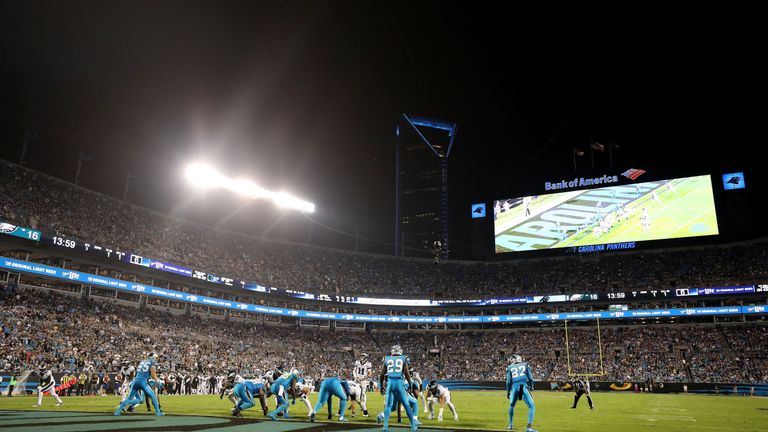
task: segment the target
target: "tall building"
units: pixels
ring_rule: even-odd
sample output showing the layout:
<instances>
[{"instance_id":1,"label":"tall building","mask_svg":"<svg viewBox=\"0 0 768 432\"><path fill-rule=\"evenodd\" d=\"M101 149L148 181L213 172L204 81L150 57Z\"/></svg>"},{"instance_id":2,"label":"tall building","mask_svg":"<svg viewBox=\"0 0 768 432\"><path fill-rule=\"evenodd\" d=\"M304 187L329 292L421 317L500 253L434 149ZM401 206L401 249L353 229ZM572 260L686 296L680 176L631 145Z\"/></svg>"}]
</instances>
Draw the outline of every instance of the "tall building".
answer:
<instances>
[{"instance_id":1,"label":"tall building","mask_svg":"<svg viewBox=\"0 0 768 432\"><path fill-rule=\"evenodd\" d=\"M395 254L409 256L432 256L435 252L436 241L440 243L440 257L446 257L449 250L448 203L448 162L457 131L457 124L411 116L403 114L396 128L395 161L396 174L395 179L396 208L395 217Z\"/></svg>"}]
</instances>

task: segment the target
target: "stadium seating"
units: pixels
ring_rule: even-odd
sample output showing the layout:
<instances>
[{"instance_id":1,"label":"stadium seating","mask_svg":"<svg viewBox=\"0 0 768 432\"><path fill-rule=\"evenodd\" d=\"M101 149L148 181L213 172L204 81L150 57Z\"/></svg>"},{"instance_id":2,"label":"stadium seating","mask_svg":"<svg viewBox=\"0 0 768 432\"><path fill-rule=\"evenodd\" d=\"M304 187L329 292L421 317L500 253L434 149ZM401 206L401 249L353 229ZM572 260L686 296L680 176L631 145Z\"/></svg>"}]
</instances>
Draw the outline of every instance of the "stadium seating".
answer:
<instances>
[{"instance_id":1,"label":"stadium seating","mask_svg":"<svg viewBox=\"0 0 768 432\"><path fill-rule=\"evenodd\" d=\"M400 343L413 359L415 368L427 379L499 380L509 355L517 352L530 362L537 380L564 381L572 373L605 373L606 380L636 382L768 382L768 333L765 325L696 325L605 327L601 330L602 350L596 346L594 328L571 330L567 346L562 328L445 332L339 331L335 334L303 327L228 322L126 307L114 302L76 299L49 292L5 287L0 302L0 370L18 370L48 363L59 371L116 371L125 359L135 363L150 345L164 351L167 373L217 375L233 368L251 376L285 362L319 378L328 370L348 370L358 352L367 352L375 359L393 343ZM495 263L444 262L435 266L431 260L398 259L261 239L229 232L222 232L135 206L0 160L0 220L149 256L160 260L265 284L308 291L355 295L473 297L478 295L609 291L619 288L732 285L764 282L768 277L765 240L722 247L605 255L595 258L566 257ZM342 351L325 342L341 341Z\"/></svg>"},{"instance_id":2,"label":"stadium seating","mask_svg":"<svg viewBox=\"0 0 768 432\"><path fill-rule=\"evenodd\" d=\"M171 263L261 284L305 291L346 295L373 295L407 297L453 297L485 295L553 294L568 292L603 292L618 289L716 286L761 283L768 279L768 255L765 238L758 242L717 247L636 253L605 254L593 260L574 257L517 260L501 263L474 263L443 261L437 266L429 259L396 259L388 256L360 255L340 250L266 240L229 232L223 232L167 216L102 195L4 161L0 161L0 193L4 198L0 212L0 220L64 236L133 252Z\"/></svg>"},{"instance_id":3,"label":"stadium seating","mask_svg":"<svg viewBox=\"0 0 768 432\"><path fill-rule=\"evenodd\" d=\"M488 331L420 332L377 332L316 330L292 326L260 325L214 320L122 306L112 301L95 302L31 289L3 290L0 294L0 318L3 335L0 340L0 370L24 370L43 364L52 365L55 371L116 372L124 360L136 363L146 350L153 347L164 353L163 372L180 374L220 375L231 369L252 377L281 364L300 368L308 377L321 377L329 370L349 371L358 353L367 352L375 363L393 343L399 343L412 358L414 367L426 379L501 380L509 354L519 353L531 364L536 380L566 381L569 373L606 373L603 379L620 382L768 382L768 327L759 324L722 326L689 324L621 327L604 326L600 331L602 350L597 348L595 327L569 330L567 351L563 328ZM599 367L601 350L604 368Z\"/></svg>"}]
</instances>

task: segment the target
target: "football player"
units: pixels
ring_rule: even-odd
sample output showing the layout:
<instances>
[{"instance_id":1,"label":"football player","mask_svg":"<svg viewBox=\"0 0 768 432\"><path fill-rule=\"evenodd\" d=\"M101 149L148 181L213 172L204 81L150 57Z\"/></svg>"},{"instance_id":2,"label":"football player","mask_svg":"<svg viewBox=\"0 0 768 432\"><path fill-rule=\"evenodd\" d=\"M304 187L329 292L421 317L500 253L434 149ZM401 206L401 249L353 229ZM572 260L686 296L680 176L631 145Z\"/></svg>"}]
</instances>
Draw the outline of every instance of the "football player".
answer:
<instances>
[{"instance_id":1,"label":"football player","mask_svg":"<svg viewBox=\"0 0 768 432\"><path fill-rule=\"evenodd\" d=\"M421 400L424 408L424 413L428 413L428 408L426 399L424 394L425 393L421 391L423 387L423 382L418 372L412 370L411 376L412 380L410 388L410 392L416 400Z\"/></svg>"},{"instance_id":2,"label":"football player","mask_svg":"<svg viewBox=\"0 0 768 432\"><path fill-rule=\"evenodd\" d=\"M226 393L229 399L234 405L238 404L238 396L234 393L234 388L236 384L235 380L237 376L234 371L230 371L228 374L220 391L220 401Z\"/></svg>"},{"instance_id":3,"label":"football player","mask_svg":"<svg viewBox=\"0 0 768 432\"><path fill-rule=\"evenodd\" d=\"M316 414L325 404L329 402L332 396L338 397L340 401L340 411L338 421L343 422L347 421L344 415L346 410L347 400L349 398L350 390L348 383L337 376L331 376L324 379L323 380L320 386L318 400L310 416L310 421L314 423Z\"/></svg>"},{"instance_id":4,"label":"football player","mask_svg":"<svg viewBox=\"0 0 768 432\"><path fill-rule=\"evenodd\" d=\"M428 396L429 404L429 413L430 411L429 419L434 419L434 402L439 402L440 406L438 414L437 421L443 421L443 411L446 404L454 415L454 421L458 421L459 418L454 406L451 401L450 391L445 387L437 383L437 381L432 381L428 388L429 398Z\"/></svg>"},{"instance_id":5,"label":"football player","mask_svg":"<svg viewBox=\"0 0 768 432\"><path fill-rule=\"evenodd\" d=\"M590 409L594 409L593 402L591 398L589 382L583 379L579 378L573 382L573 386L575 391L574 402L571 408L574 409L577 407L578 402L582 395L586 395Z\"/></svg>"},{"instance_id":6,"label":"football player","mask_svg":"<svg viewBox=\"0 0 768 432\"><path fill-rule=\"evenodd\" d=\"M299 371L294 368L289 372L284 374L277 379L275 381L271 386L271 393L275 395L278 405L276 409L266 415L276 422L278 419L278 415L283 414L283 418L290 418L284 414L288 410L289 404L287 398L289 389L293 388L298 378ZM292 402L295 403L295 395Z\"/></svg>"},{"instance_id":7,"label":"football player","mask_svg":"<svg viewBox=\"0 0 768 432\"><path fill-rule=\"evenodd\" d=\"M308 412L307 416L311 416L313 408L309 399L309 394L314 390L313 386L307 384L303 378L299 378L294 386L289 393L295 399L297 398L303 402L308 408Z\"/></svg>"},{"instance_id":8,"label":"football player","mask_svg":"<svg viewBox=\"0 0 768 432\"><path fill-rule=\"evenodd\" d=\"M355 417L356 413L355 408L356 403L360 405L360 406L363 411L363 416L368 418L369 414L367 408L367 396L364 387L360 384L353 381L347 381L350 390L349 395L351 402L351 417Z\"/></svg>"},{"instance_id":9,"label":"football player","mask_svg":"<svg viewBox=\"0 0 768 432\"><path fill-rule=\"evenodd\" d=\"M51 370L47 369L46 367L42 367L39 372L40 380L38 386L37 385L38 397L37 404L33 405L33 407L41 407L44 393L49 392L52 397L57 401L56 406L61 406L63 402L56 392L56 382Z\"/></svg>"},{"instance_id":10,"label":"football player","mask_svg":"<svg viewBox=\"0 0 768 432\"><path fill-rule=\"evenodd\" d=\"M404 405L408 417L410 421L412 430L417 430L418 422L411 408L405 386L404 380L410 383L411 379L408 364L409 360L407 356L403 355L403 351L400 345L395 345L391 347L390 355L383 358L383 367L380 376L380 388L384 389L384 379L387 378L386 395L386 405L384 411L380 416L383 423L383 430L388 430L388 423L391 412L395 404L400 403Z\"/></svg>"},{"instance_id":11,"label":"football player","mask_svg":"<svg viewBox=\"0 0 768 432\"><path fill-rule=\"evenodd\" d=\"M157 361L159 357L157 353L152 352L148 354L147 359L140 362L137 368L136 377L131 384L131 388L129 397L121 403L114 413L115 416L120 416L126 406L140 404L142 400L138 398L139 390L143 392L145 396L149 396L154 406L157 417L165 414L160 409L158 400L154 392L151 388L149 383L150 379L161 385L157 376Z\"/></svg>"},{"instance_id":12,"label":"football player","mask_svg":"<svg viewBox=\"0 0 768 432\"><path fill-rule=\"evenodd\" d=\"M534 381L532 373L528 364L523 362L521 355L512 355L509 360L509 364L506 369L506 385L507 397L510 401L508 413L508 430L512 430L513 425L514 409L517 401L522 399L528 407L528 422L526 432L536 432L532 427L535 411L535 405L530 392L533 388Z\"/></svg>"},{"instance_id":13,"label":"football player","mask_svg":"<svg viewBox=\"0 0 768 432\"><path fill-rule=\"evenodd\" d=\"M233 395L239 399L232 411L232 415L238 417L242 417L241 411L251 408L255 406L254 397L258 398L264 415L267 415L266 394L265 387L263 383L252 380L245 380L237 374L232 381L234 384L233 391Z\"/></svg>"},{"instance_id":14,"label":"football player","mask_svg":"<svg viewBox=\"0 0 768 432\"><path fill-rule=\"evenodd\" d=\"M362 353L360 359L356 360L353 370L353 377L355 382L359 383L363 390L363 392L367 391L367 388L370 381L372 365L368 359L368 355L366 353Z\"/></svg>"}]
</instances>

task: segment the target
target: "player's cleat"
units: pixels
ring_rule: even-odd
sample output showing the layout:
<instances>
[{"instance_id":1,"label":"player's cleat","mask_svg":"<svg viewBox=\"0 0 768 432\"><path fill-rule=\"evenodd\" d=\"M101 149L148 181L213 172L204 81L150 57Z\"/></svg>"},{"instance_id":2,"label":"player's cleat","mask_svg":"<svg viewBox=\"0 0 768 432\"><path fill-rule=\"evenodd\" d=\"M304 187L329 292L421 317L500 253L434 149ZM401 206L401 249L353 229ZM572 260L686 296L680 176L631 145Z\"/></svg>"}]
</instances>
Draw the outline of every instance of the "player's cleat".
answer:
<instances>
[{"instance_id":1,"label":"player's cleat","mask_svg":"<svg viewBox=\"0 0 768 432\"><path fill-rule=\"evenodd\" d=\"M332 414L329 414L327 418L328 420L332 420L333 418Z\"/></svg>"},{"instance_id":2,"label":"player's cleat","mask_svg":"<svg viewBox=\"0 0 768 432\"><path fill-rule=\"evenodd\" d=\"M382 423L384 419L383 413L379 413L376 417L376 420L378 424Z\"/></svg>"},{"instance_id":3,"label":"player's cleat","mask_svg":"<svg viewBox=\"0 0 768 432\"><path fill-rule=\"evenodd\" d=\"M438 416L438 417L437 421L440 422L444 421L443 420L442 416Z\"/></svg>"},{"instance_id":4,"label":"player's cleat","mask_svg":"<svg viewBox=\"0 0 768 432\"><path fill-rule=\"evenodd\" d=\"M509 431L513 430L513 425L511 424L509 424L507 428L507 430L511 430Z\"/></svg>"},{"instance_id":5,"label":"player's cleat","mask_svg":"<svg viewBox=\"0 0 768 432\"><path fill-rule=\"evenodd\" d=\"M310 413L310 422L315 422L315 413L314 411Z\"/></svg>"},{"instance_id":6,"label":"player's cleat","mask_svg":"<svg viewBox=\"0 0 768 432\"><path fill-rule=\"evenodd\" d=\"M161 411L160 411L156 413L156 416L165 416L165 413Z\"/></svg>"},{"instance_id":7,"label":"player's cleat","mask_svg":"<svg viewBox=\"0 0 768 432\"><path fill-rule=\"evenodd\" d=\"M363 417L368 417L369 415L368 411L366 409L363 413Z\"/></svg>"},{"instance_id":8,"label":"player's cleat","mask_svg":"<svg viewBox=\"0 0 768 432\"><path fill-rule=\"evenodd\" d=\"M453 420L455 421L459 421L459 417L457 416L455 416Z\"/></svg>"},{"instance_id":9,"label":"player's cleat","mask_svg":"<svg viewBox=\"0 0 768 432\"><path fill-rule=\"evenodd\" d=\"M149 406L146 407L148 412L152 411L151 410Z\"/></svg>"},{"instance_id":10,"label":"player's cleat","mask_svg":"<svg viewBox=\"0 0 768 432\"><path fill-rule=\"evenodd\" d=\"M33 407L39 407L42 405L40 404L34 404Z\"/></svg>"},{"instance_id":11,"label":"player's cleat","mask_svg":"<svg viewBox=\"0 0 768 432\"><path fill-rule=\"evenodd\" d=\"M433 418L434 420L434 416L431 412L428 417L428 419L432 420Z\"/></svg>"},{"instance_id":12,"label":"player's cleat","mask_svg":"<svg viewBox=\"0 0 768 432\"><path fill-rule=\"evenodd\" d=\"M267 417L274 421L278 421L278 420L277 416L273 413L271 413L271 412L267 414Z\"/></svg>"},{"instance_id":13,"label":"player's cleat","mask_svg":"<svg viewBox=\"0 0 768 432\"><path fill-rule=\"evenodd\" d=\"M577 409L576 408L575 406L573 406L569 408L573 409Z\"/></svg>"},{"instance_id":14,"label":"player's cleat","mask_svg":"<svg viewBox=\"0 0 768 432\"><path fill-rule=\"evenodd\" d=\"M527 429L526 427L526 432L539 432L537 431L532 428L528 427Z\"/></svg>"},{"instance_id":15,"label":"player's cleat","mask_svg":"<svg viewBox=\"0 0 768 432\"><path fill-rule=\"evenodd\" d=\"M133 406L129 406L127 409L127 412L134 412L134 408Z\"/></svg>"},{"instance_id":16,"label":"player's cleat","mask_svg":"<svg viewBox=\"0 0 768 432\"><path fill-rule=\"evenodd\" d=\"M338 420L340 422L348 422L348 421L345 417L341 416L343 417L339 417Z\"/></svg>"},{"instance_id":17,"label":"player's cleat","mask_svg":"<svg viewBox=\"0 0 768 432\"><path fill-rule=\"evenodd\" d=\"M353 412L350 414L352 415L350 416L354 418L356 414L357 413Z\"/></svg>"},{"instance_id":18,"label":"player's cleat","mask_svg":"<svg viewBox=\"0 0 768 432\"><path fill-rule=\"evenodd\" d=\"M63 401L59 402L58 403L57 401L56 406L59 406L63 405Z\"/></svg>"}]
</instances>

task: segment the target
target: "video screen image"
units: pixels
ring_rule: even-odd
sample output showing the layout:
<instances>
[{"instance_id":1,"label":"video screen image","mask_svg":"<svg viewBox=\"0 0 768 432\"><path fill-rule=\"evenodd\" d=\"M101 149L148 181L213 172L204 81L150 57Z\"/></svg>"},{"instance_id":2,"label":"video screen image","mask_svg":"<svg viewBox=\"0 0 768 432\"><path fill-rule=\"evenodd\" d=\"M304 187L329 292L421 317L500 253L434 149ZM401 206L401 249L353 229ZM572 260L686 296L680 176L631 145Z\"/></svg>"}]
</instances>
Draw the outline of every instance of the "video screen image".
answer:
<instances>
[{"instance_id":1,"label":"video screen image","mask_svg":"<svg viewBox=\"0 0 768 432\"><path fill-rule=\"evenodd\" d=\"M501 253L594 245L600 244L715 235L719 234L711 180L709 175L564 192L494 201L493 205L495 253Z\"/></svg>"}]
</instances>

